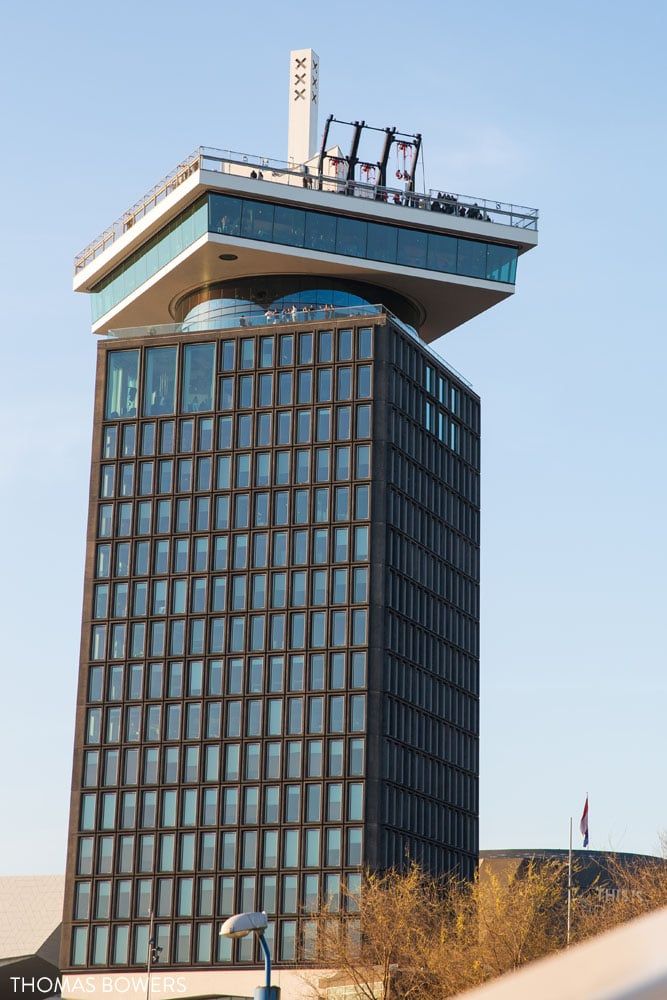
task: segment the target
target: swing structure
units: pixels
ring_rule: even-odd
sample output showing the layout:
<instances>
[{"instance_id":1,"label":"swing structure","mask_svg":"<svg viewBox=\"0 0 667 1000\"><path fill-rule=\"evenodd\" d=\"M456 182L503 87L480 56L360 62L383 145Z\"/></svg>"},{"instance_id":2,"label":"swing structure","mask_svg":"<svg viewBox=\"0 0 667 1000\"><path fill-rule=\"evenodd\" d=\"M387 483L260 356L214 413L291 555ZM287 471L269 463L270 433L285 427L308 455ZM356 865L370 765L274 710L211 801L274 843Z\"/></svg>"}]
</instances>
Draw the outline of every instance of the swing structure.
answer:
<instances>
[{"instance_id":1,"label":"swing structure","mask_svg":"<svg viewBox=\"0 0 667 1000\"><path fill-rule=\"evenodd\" d=\"M374 126L367 125L365 121L344 121L329 115L325 123L318 159L318 186L322 190L322 178L325 173L325 164L329 164L339 176L342 168L342 180L348 183L361 183L377 188L386 188L388 184L388 173L389 163L392 152L396 155L395 179L404 183L404 191L415 192L415 178L422 145L422 137L420 133L413 134L400 132L394 127L379 128ZM332 124L340 125L353 129L348 155L332 155L326 150ZM374 162L359 158L359 147L364 133L376 133L385 137L378 160Z\"/></svg>"}]
</instances>

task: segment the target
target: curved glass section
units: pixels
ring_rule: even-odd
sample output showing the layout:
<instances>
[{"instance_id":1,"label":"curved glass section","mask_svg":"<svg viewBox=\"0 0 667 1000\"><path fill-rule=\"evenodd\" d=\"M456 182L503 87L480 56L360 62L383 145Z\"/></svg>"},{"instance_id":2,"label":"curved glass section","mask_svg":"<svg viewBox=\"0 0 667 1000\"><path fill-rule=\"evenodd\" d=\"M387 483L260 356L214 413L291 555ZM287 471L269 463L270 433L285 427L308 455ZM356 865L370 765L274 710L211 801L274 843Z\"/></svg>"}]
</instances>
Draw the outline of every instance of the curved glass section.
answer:
<instances>
[{"instance_id":1,"label":"curved glass section","mask_svg":"<svg viewBox=\"0 0 667 1000\"><path fill-rule=\"evenodd\" d=\"M384 305L407 323L414 326L418 319L416 309L400 296L377 286L331 279L287 276L275 276L234 282L216 284L196 290L183 297L176 306L176 317L186 331L235 328L246 325L253 326L266 323L318 321L341 316L349 309L351 316L359 314L361 307Z\"/></svg>"}]
</instances>

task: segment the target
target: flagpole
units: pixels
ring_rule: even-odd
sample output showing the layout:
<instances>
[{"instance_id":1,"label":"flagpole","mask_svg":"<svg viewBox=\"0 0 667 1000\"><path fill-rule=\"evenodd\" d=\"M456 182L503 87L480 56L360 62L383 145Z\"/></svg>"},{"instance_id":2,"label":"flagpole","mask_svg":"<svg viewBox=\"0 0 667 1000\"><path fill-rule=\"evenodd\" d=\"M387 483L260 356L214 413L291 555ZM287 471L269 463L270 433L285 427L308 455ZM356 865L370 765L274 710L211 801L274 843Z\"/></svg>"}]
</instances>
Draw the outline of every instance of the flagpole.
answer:
<instances>
[{"instance_id":1,"label":"flagpole","mask_svg":"<svg viewBox=\"0 0 667 1000\"><path fill-rule=\"evenodd\" d=\"M572 817L570 817L569 826L569 839L568 862L567 900L567 923L566 946L569 947L571 934L571 916L572 894Z\"/></svg>"}]
</instances>

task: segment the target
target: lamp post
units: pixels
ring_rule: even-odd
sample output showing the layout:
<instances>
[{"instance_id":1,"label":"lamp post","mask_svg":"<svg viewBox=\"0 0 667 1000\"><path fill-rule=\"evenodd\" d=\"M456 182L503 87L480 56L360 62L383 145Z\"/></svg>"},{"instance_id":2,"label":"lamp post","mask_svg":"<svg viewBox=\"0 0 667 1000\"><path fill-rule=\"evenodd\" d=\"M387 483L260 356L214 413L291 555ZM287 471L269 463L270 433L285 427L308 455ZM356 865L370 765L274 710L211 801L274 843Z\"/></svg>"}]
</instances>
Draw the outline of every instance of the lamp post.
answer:
<instances>
[{"instance_id":1,"label":"lamp post","mask_svg":"<svg viewBox=\"0 0 667 1000\"><path fill-rule=\"evenodd\" d=\"M257 934L264 956L265 974L265 987L256 987L253 1000L280 1000L280 988L271 986L271 960L270 951L264 933L268 925L268 919L265 912L255 912L238 914L230 917L225 921L220 930L219 935L234 939L244 937L251 933Z\"/></svg>"}]
</instances>

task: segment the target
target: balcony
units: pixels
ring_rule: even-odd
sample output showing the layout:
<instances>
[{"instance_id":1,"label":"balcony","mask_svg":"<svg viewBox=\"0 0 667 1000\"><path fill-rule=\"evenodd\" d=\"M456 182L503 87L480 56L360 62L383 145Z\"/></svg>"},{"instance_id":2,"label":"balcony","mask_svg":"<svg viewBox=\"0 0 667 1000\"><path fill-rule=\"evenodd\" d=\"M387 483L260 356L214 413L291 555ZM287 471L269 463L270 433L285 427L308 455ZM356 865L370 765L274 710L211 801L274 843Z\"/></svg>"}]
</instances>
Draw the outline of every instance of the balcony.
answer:
<instances>
[{"instance_id":1,"label":"balcony","mask_svg":"<svg viewBox=\"0 0 667 1000\"><path fill-rule=\"evenodd\" d=\"M160 324L112 329L107 332L107 338L120 340L169 336L199 332L208 332L223 330L239 334L248 329L255 328L272 329L277 326L283 332L294 324L331 322L368 317L370 321L379 316L388 319L417 342L419 346L465 385L472 388L471 383L418 335L414 328L402 321L382 304L366 304L355 306L273 310L269 309L263 315L241 310L230 315L227 310L220 310L218 314L212 309L204 320L179 323Z\"/></svg>"}]
</instances>

